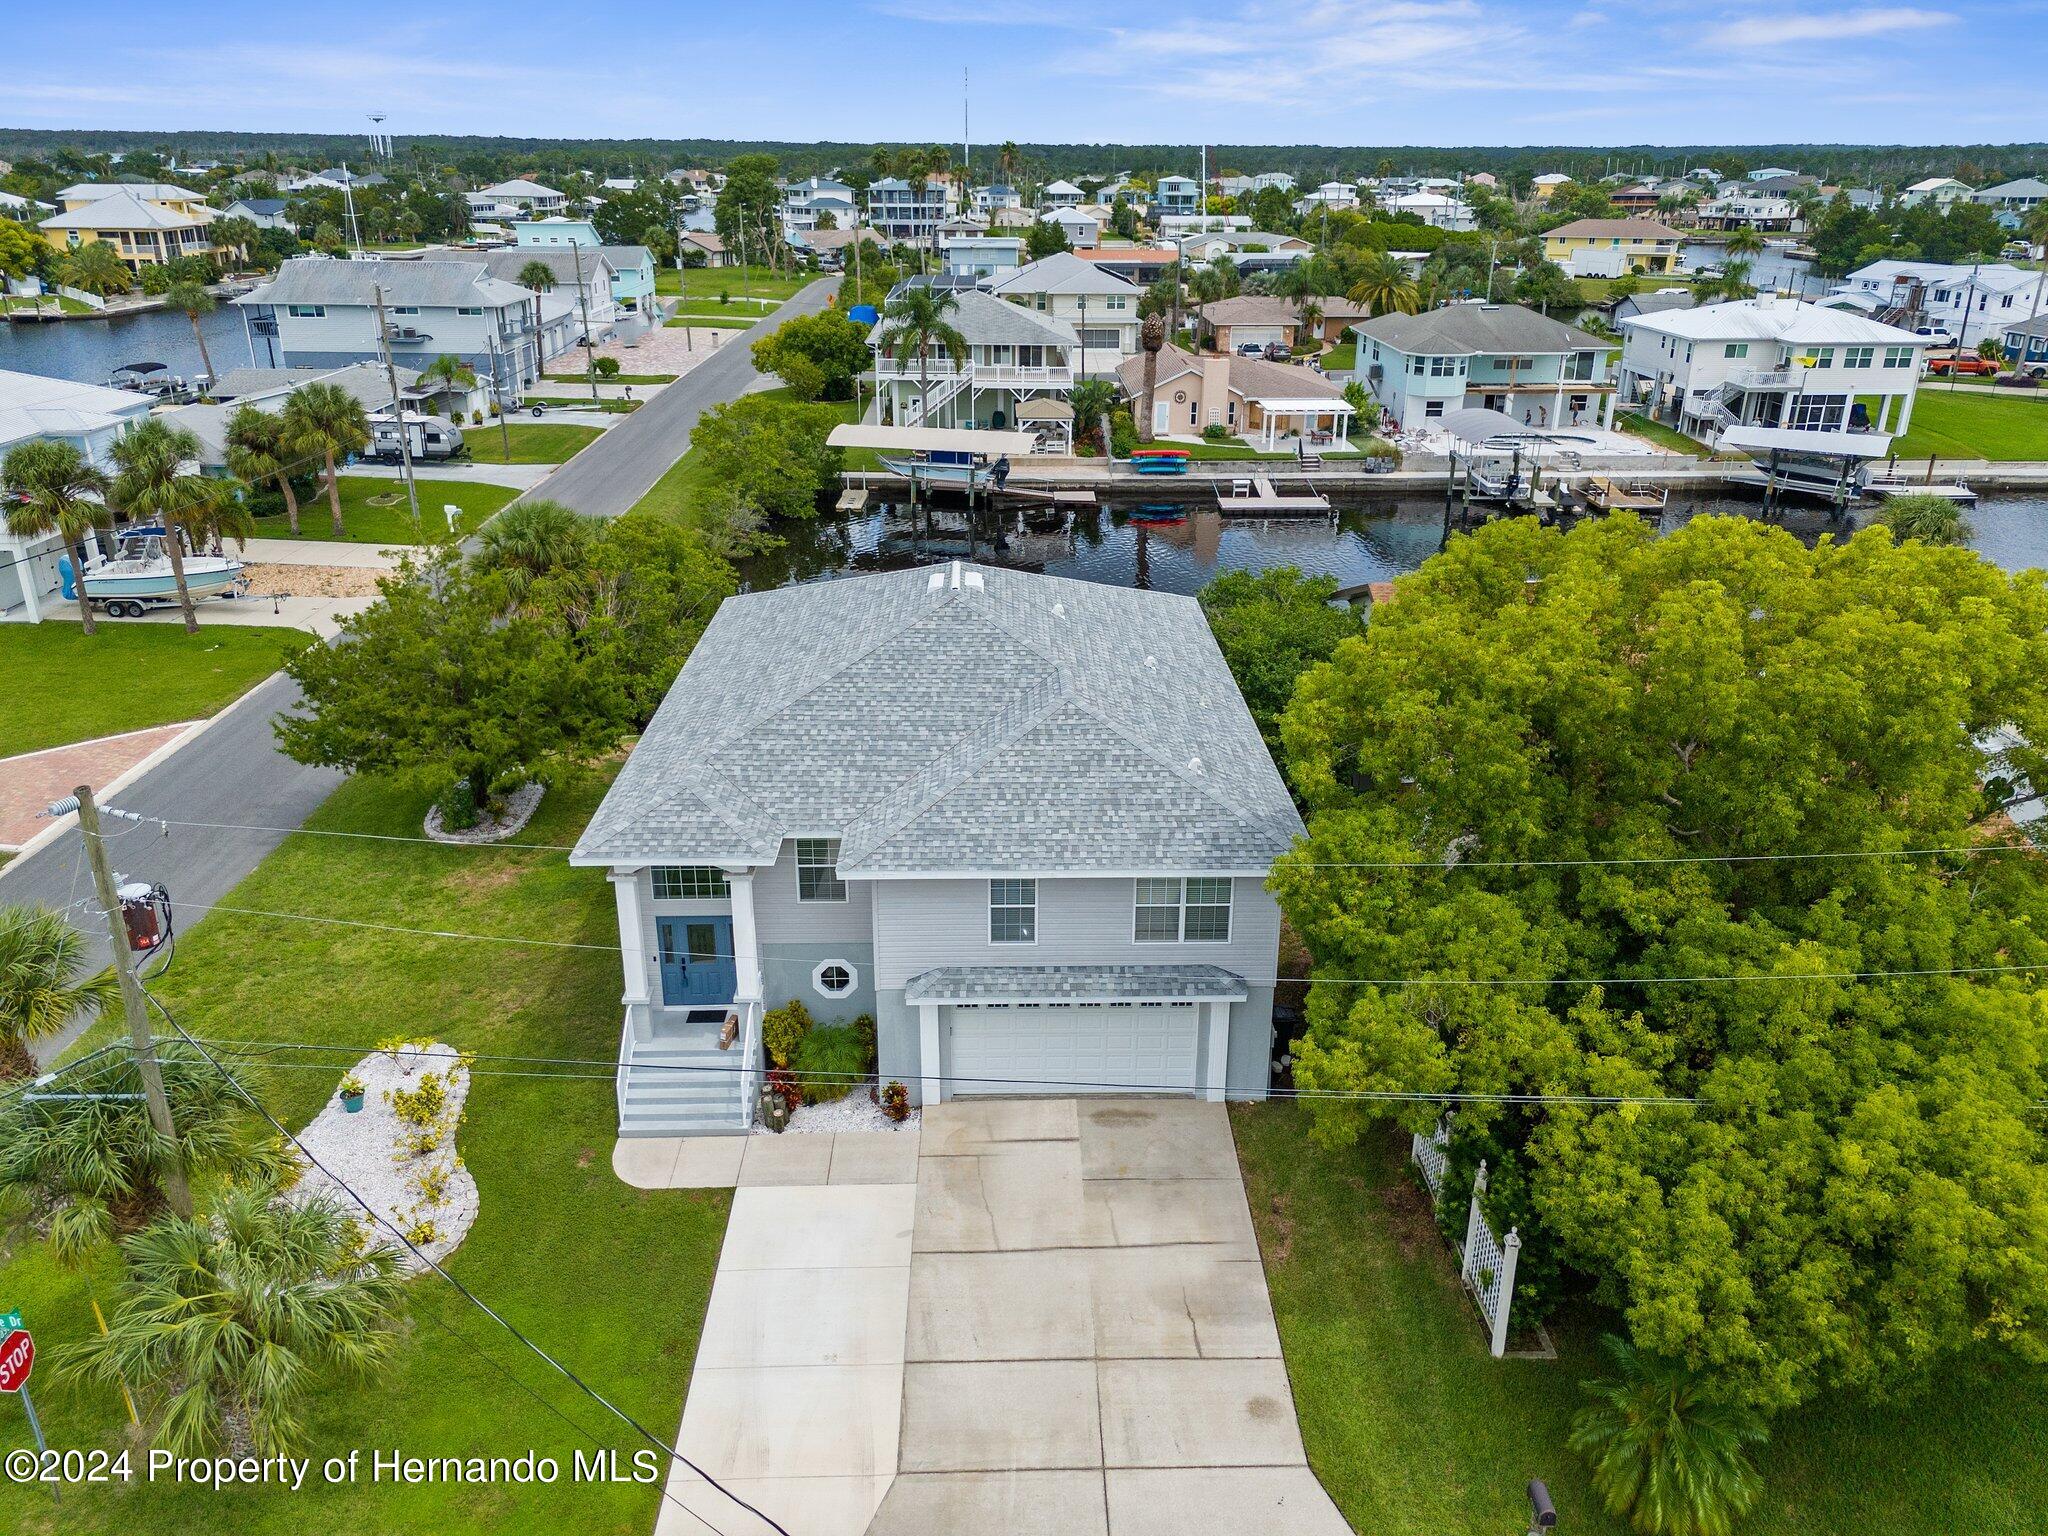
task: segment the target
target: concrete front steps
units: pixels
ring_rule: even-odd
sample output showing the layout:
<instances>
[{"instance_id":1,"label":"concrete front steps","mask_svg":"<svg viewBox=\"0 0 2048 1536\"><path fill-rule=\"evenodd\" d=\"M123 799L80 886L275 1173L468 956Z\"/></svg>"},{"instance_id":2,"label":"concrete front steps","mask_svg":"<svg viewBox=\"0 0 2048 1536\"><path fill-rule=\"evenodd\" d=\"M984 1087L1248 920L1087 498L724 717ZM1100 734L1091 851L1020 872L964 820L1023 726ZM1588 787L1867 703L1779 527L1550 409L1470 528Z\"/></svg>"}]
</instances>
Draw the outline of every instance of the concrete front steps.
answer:
<instances>
[{"instance_id":1,"label":"concrete front steps","mask_svg":"<svg viewBox=\"0 0 2048 1536\"><path fill-rule=\"evenodd\" d=\"M702 1039L667 1039L636 1043L632 1064L627 1067L619 1136L745 1135L751 1128L751 1107L741 1100L740 1050L718 1050L713 1036Z\"/></svg>"}]
</instances>

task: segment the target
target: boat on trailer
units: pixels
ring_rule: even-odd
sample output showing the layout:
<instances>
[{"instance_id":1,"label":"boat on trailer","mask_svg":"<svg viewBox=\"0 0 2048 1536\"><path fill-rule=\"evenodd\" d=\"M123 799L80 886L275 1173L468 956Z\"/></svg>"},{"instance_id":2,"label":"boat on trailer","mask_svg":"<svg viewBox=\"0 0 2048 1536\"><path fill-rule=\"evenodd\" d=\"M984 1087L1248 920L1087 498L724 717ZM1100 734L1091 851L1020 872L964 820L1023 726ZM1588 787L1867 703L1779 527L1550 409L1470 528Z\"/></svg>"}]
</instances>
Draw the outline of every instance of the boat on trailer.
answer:
<instances>
[{"instance_id":1,"label":"boat on trailer","mask_svg":"<svg viewBox=\"0 0 2048 1536\"><path fill-rule=\"evenodd\" d=\"M992 486L1000 490L1007 460L1031 454L1037 441L1034 433L977 429L879 426L861 423L844 423L834 427L827 437L828 446L872 450L885 469L925 488L975 492Z\"/></svg>"},{"instance_id":2,"label":"boat on trailer","mask_svg":"<svg viewBox=\"0 0 2048 1536\"><path fill-rule=\"evenodd\" d=\"M168 551L166 529L160 524L146 524L122 531L115 555L89 560L81 575L74 572L69 554L60 557L59 567L64 597L75 600L80 580L88 601L115 617L140 617L148 608L178 602L177 579ZM227 593L246 585L243 562L230 556L183 553L185 588L195 600Z\"/></svg>"}]
</instances>

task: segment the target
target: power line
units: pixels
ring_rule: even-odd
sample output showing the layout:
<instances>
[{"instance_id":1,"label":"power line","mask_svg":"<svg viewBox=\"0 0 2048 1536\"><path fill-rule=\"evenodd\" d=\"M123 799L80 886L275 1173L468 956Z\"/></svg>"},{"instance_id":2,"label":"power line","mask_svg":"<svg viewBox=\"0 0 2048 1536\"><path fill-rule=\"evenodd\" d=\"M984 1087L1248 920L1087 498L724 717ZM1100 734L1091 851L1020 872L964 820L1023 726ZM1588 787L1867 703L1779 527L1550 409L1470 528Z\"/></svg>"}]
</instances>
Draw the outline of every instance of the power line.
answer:
<instances>
[{"instance_id":1,"label":"power line","mask_svg":"<svg viewBox=\"0 0 2048 1536\"><path fill-rule=\"evenodd\" d=\"M783 1536L791 1536L783 1526L714 1479L701 1468L599 1392L486 1303L426 1253L391 1220L374 1209L352 1186L340 1179L305 1147L303 1141L269 1111L223 1063L187 1032L160 1000L145 993L177 1034L201 1054L224 1077L232 1088L281 1136L288 1140L302 1157L351 1198L373 1221L389 1230L417 1260L435 1272L470 1303L517 1339L521 1344L650 1443L665 1456L682 1463L715 1490ZM698 1521L715 1532L707 1520L691 1511Z\"/></svg>"}]
</instances>

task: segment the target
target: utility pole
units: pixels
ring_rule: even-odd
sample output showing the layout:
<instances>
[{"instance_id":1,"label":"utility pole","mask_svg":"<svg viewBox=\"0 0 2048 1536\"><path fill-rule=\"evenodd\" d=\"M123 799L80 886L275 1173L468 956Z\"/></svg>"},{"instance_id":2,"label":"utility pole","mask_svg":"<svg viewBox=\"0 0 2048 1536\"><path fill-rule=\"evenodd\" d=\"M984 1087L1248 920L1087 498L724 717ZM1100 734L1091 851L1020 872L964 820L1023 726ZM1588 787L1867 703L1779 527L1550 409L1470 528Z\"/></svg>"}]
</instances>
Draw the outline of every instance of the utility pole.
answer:
<instances>
[{"instance_id":1,"label":"utility pole","mask_svg":"<svg viewBox=\"0 0 2048 1536\"><path fill-rule=\"evenodd\" d=\"M572 242L570 247L574 264L580 309L583 318L587 373L594 403L601 403L594 365L594 351L591 336L587 289L582 278L580 259L580 246Z\"/></svg>"},{"instance_id":2,"label":"utility pole","mask_svg":"<svg viewBox=\"0 0 2048 1536\"><path fill-rule=\"evenodd\" d=\"M492 311L487 322L487 345L490 353L492 374L492 398L495 414L501 430L501 442L506 464L511 462L508 416L501 379L497 340L498 320L494 317L502 311ZM512 401L516 404L517 390Z\"/></svg>"},{"instance_id":3,"label":"utility pole","mask_svg":"<svg viewBox=\"0 0 2048 1536\"><path fill-rule=\"evenodd\" d=\"M390 346L390 339L381 284L373 284L373 297L377 318L380 350L386 369L412 523L416 539L421 534L421 521L409 439L409 431L397 382Z\"/></svg>"},{"instance_id":4,"label":"utility pole","mask_svg":"<svg viewBox=\"0 0 2048 1536\"><path fill-rule=\"evenodd\" d=\"M107 918L113 959L137 1067L142 1078L153 1128L170 1144L171 1156L162 1177L168 1203L176 1214L189 1220L194 1209L183 1165L183 1153L169 1107L147 1017L147 1001L136 970L120 902L102 836L99 815L90 786L81 784L74 791L83 840L92 867L96 893Z\"/></svg>"}]
</instances>

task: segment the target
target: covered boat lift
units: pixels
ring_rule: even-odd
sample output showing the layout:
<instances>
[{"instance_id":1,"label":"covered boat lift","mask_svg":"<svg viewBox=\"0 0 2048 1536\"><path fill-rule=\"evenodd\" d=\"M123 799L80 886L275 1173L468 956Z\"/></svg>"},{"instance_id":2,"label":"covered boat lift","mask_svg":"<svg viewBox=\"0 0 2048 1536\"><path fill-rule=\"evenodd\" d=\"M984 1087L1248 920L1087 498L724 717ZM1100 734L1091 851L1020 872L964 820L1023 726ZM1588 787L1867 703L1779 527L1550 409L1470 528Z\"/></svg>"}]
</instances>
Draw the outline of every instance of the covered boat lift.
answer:
<instances>
[{"instance_id":1,"label":"covered boat lift","mask_svg":"<svg viewBox=\"0 0 2048 1536\"><path fill-rule=\"evenodd\" d=\"M1894 438L1890 433L1842 429L1820 430L1737 424L1724 430L1717 446L1746 453L1763 476L1767 510L1782 493L1802 494L1840 507L1862 494L1870 461L1887 457Z\"/></svg>"}]
</instances>

